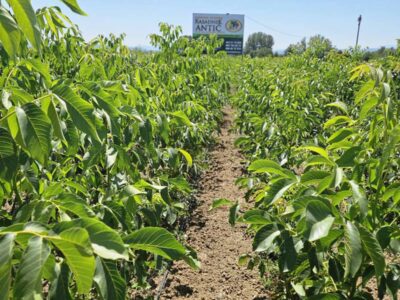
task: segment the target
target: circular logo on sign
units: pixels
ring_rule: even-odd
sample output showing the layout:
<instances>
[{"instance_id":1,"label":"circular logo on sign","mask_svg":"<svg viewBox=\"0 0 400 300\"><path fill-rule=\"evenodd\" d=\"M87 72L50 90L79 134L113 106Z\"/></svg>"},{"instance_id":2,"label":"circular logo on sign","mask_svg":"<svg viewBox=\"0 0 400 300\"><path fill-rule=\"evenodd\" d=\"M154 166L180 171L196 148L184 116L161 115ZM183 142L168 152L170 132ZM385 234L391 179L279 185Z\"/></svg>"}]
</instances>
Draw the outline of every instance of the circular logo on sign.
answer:
<instances>
[{"instance_id":1,"label":"circular logo on sign","mask_svg":"<svg viewBox=\"0 0 400 300\"><path fill-rule=\"evenodd\" d=\"M240 20L229 20L226 24L225 26L227 30L227 31L232 32L239 32L242 28L242 24Z\"/></svg>"}]
</instances>

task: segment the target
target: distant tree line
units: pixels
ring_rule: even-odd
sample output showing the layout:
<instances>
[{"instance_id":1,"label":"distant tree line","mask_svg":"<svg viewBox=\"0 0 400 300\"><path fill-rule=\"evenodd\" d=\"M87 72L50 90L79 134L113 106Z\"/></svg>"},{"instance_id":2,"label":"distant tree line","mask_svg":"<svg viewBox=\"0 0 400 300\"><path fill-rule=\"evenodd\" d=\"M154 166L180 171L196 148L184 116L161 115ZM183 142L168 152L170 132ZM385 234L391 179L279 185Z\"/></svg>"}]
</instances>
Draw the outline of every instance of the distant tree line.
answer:
<instances>
[{"instance_id":1,"label":"distant tree line","mask_svg":"<svg viewBox=\"0 0 400 300\"><path fill-rule=\"evenodd\" d=\"M341 52L333 47L331 40L319 34L317 34L308 39L304 38L298 42L290 45L285 50L283 55L299 55L305 53L313 57L324 58L330 51L334 50ZM279 56L279 54L273 52L274 39L272 35L261 32L257 32L250 35L247 40L245 45L244 52L247 55L254 57ZM360 48L356 49L351 49L350 52L357 53L362 59L367 61L371 59L386 57L392 55L400 54L400 38L397 42L397 49L393 47L389 48L383 47L374 50L368 49L361 50Z\"/></svg>"},{"instance_id":2,"label":"distant tree line","mask_svg":"<svg viewBox=\"0 0 400 300\"><path fill-rule=\"evenodd\" d=\"M324 37L321 35L315 35L309 39L308 44L305 38L304 38L299 42L295 44L291 44L285 51L285 55L294 54L301 54L307 51L313 56L322 57L327 53L333 49L332 43L329 39ZM272 35L261 32L257 32L250 35L247 40L245 46L244 53L253 57L258 57L273 56L273 51L274 39Z\"/></svg>"}]
</instances>

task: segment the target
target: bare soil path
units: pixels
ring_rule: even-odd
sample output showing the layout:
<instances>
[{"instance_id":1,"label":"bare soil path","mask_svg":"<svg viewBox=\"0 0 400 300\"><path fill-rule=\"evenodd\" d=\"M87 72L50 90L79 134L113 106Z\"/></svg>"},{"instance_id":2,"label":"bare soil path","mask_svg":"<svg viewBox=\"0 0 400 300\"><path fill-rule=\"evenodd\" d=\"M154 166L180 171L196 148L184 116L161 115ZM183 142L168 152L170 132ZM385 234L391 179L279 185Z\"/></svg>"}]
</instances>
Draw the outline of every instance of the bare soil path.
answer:
<instances>
[{"instance_id":1,"label":"bare soil path","mask_svg":"<svg viewBox=\"0 0 400 300\"><path fill-rule=\"evenodd\" d=\"M210 212L209 208L214 199L225 198L243 203L244 192L240 190L234 183L236 178L240 176L242 168L240 163L243 159L238 150L234 147L235 135L229 131L234 117L234 111L229 107L224 110L224 121L218 143L211 153L209 170L203 174L198 195L199 205L194 212L190 227L187 232L187 242L198 252L202 267L201 271L193 271L183 263L178 263L174 265L168 278L165 289L161 295L161 299L260 299L270 299L267 291L263 290L256 270L251 271L237 265L239 255L249 251L251 247L251 240L245 236L245 228L238 226L232 228L228 222L228 209L218 209Z\"/></svg>"}]
</instances>

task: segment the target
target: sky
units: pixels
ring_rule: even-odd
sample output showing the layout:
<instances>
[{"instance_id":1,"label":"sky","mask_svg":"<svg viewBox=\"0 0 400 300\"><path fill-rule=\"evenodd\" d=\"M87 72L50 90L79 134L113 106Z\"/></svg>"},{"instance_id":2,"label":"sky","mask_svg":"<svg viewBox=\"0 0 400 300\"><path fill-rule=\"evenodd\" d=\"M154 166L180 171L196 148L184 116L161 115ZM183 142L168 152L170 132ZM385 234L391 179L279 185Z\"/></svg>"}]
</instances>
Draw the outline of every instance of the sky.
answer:
<instances>
[{"instance_id":1,"label":"sky","mask_svg":"<svg viewBox=\"0 0 400 300\"><path fill-rule=\"evenodd\" d=\"M158 33L158 23L163 22L182 26L185 34L190 35L192 30L192 13L221 13L242 14L246 15L245 24L245 38L251 33L261 31L272 35L275 41L274 50L283 50L291 43L296 43L303 37L309 37L317 34L321 34L330 39L337 48L344 49L354 45L357 31L357 19L360 13L363 17L360 35L360 43L362 47L376 48L382 46L396 46L396 38L400 38L400 0L257 0L143 0L139 1L131 0L77 0L88 16L82 16L74 14L58 0L31 0L35 8L57 5L78 25L86 39L90 39L99 34L118 33L126 33L126 45L133 47L145 47L149 45L149 34Z\"/></svg>"}]
</instances>

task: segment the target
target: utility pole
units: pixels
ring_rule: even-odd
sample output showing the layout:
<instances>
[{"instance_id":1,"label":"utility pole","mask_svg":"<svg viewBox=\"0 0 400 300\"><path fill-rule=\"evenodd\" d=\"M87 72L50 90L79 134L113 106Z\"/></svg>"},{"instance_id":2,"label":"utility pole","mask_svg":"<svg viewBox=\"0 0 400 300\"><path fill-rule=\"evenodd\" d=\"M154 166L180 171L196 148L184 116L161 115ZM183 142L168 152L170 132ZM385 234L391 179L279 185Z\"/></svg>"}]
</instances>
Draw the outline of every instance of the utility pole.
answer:
<instances>
[{"instance_id":1,"label":"utility pole","mask_svg":"<svg viewBox=\"0 0 400 300\"><path fill-rule=\"evenodd\" d=\"M359 36L361 23L362 19L362 15L361 14L358 18L358 28L356 42L355 48L357 49L359 40Z\"/></svg>"}]
</instances>

